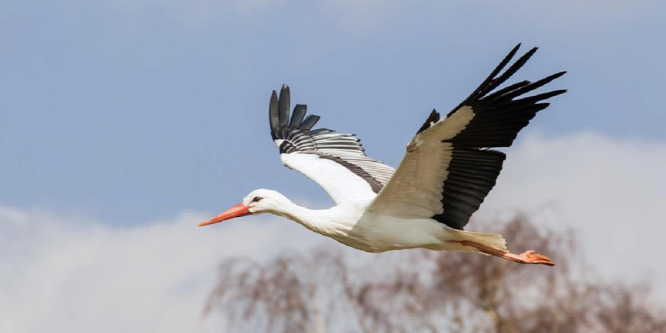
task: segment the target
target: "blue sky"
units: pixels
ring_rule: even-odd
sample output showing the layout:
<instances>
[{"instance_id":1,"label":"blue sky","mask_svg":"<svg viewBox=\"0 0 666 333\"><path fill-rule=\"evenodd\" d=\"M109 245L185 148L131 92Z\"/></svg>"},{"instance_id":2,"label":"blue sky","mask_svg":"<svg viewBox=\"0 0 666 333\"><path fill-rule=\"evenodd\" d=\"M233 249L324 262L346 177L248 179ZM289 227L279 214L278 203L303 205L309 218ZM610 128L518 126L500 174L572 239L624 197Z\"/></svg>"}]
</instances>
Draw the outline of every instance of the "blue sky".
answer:
<instances>
[{"instance_id":1,"label":"blue sky","mask_svg":"<svg viewBox=\"0 0 666 333\"><path fill-rule=\"evenodd\" d=\"M191 331L214 280L216 265L222 258L239 255L261 258L290 246L300 251L320 242L340 246L283 219L259 216L206 228L193 227L200 221L235 204L254 188L275 189L307 207L326 207L332 204L323 191L306 178L282 166L268 130L267 107L270 92L285 83L291 86L292 103L306 103L310 112L323 116L319 125L359 135L369 155L395 166L400 162L406 144L433 108L447 112L469 94L515 44L522 42L524 51L535 45L541 48L514 80L537 79L564 69L569 73L551 85L569 92L552 100L552 106L537 116L511 149L497 185L475 217L490 220L523 210L540 222L576 229L587 255L605 276L635 281L651 277L666 282L666 269L642 254L661 252L666 194L666 112L662 102L666 84L666 3L654 0L472 1L318 1L260 0L255 1L65 0L5 3L0 18L0 272L0 313L0 331L87 331L92 325L120 332L120 323L145 331ZM191 319L181 326L164 320L176 314ZM666 300L666 284L661 282L655 294Z\"/></svg>"},{"instance_id":2,"label":"blue sky","mask_svg":"<svg viewBox=\"0 0 666 333\"><path fill-rule=\"evenodd\" d=\"M395 165L402 156L402 148L432 107L446 112L467 95L516 42L542 48L521 74L521 78L535 78L565 69L570 73L554 85L571 90L536 120L530 128L554 136L586 129L616 137L665 141L663 123L666 119L659 100L666 82L663 5L655 1L619 2L568 2L557 5L513 1L440 4L431 0L411 3L274 1L216 3L212 1L142 1L61 1L36 3L18 2L5 5L0 25L0 89L5 92L0 103L0 174L4 175L0 202L19 207L41 207L59 211L85 213L111 223L131 225L174 214L183 209L210 210L236 201L252 188L267 187L321 201L328 200L317 188L281 167L267 132L266 110L269 93L285 82L292 87L293 101L310 105L310 111L324 116L320 125L360 135L370 155Z\"/></svg>"}]
</instances>

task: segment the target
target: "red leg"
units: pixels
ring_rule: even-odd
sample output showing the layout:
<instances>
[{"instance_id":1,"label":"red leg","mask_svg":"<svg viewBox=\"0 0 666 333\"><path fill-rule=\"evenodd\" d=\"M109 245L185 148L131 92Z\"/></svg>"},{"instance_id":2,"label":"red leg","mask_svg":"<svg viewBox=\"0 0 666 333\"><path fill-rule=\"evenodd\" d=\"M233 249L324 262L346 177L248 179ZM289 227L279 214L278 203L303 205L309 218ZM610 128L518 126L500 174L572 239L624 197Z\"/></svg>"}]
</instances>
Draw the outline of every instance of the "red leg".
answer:
<instances>
[{"instance_id":1,"label":"red leg","mask_svg":"<svg viewBox=\"0 0 666 333\"><path fill-rule=\"evenodd\" d=\"M552 266L556 265L551 259L546 256L539 254L532 250L526 251L520 254L516 254L508 252L498 250L482 244L471 241L449 241L451 242L460 243L461 245L473 247L478 249L482 252L488 254L519 263L526 264L542 264Z\"/></svg>"}]
</instances>

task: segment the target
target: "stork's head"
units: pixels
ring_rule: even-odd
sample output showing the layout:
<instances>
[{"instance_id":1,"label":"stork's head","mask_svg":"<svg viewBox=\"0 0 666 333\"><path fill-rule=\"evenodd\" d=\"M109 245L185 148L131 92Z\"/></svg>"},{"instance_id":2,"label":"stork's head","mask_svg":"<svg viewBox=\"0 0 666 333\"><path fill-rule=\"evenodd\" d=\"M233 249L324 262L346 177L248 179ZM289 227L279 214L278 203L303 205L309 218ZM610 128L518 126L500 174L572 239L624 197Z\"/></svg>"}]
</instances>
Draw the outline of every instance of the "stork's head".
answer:
<instances>
[{"instance_id":1,"label":"stork's head","mask_svg":"<svg viewBox=\"0 0 666 333\"><path fill-rule=\"evenodd\" d=\"M263 189L257 189L248 194L241 203L232 207L218 215L210 219L199 224L199 226L204 226L251 214L259 214L267 212L276 213L281 202L286 199L283 195L275 191Z\"/></svg>"}]
</instances>

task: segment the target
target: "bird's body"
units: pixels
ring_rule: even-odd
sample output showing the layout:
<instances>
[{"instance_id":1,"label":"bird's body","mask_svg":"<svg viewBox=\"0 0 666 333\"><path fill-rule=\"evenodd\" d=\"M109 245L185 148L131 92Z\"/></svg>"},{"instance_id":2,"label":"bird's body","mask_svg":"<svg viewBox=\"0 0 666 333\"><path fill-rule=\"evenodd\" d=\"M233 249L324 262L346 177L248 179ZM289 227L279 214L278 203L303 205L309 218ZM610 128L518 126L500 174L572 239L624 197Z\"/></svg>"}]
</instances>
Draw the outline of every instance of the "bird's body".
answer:
<instances>
[{"instance_id":1,"label":"bird's body","mask_svg":"<svg viewBox=\"0 0 666 333\"><path fill-rule=\"evenodd\" d=\"M297 104L290 116L290 94L288 86L283 86L279 98L274 90L269 107L269 118L272 138L278 147L283 165L302 173L322 186L335 202L337 206L321 210L313 210L298 206L276 191L262 189L251 192L240 204L201 224L206 225L249 214L270 213L291 219L311 230L351 247L368 252L378 252L414 248L478 252L522 263L554 265L548 257L528 251L519 255L508 252L504 239L500 234L468 232L462 230L494 185L506 155L490 148L510 146L517 134L537 113L549 105L541 102L565 91L557 90L527 97L523 95L548 83L565 73L557 73L535 82L523 81L497 89L533 55L535 47L501 73L518 50L517 45L482 84L464 101L442 120L434 109L407 147L405 156L397 170L367 156L359 141L354 135L335 132L326 128L312 129L320 117L306 114L306 105Z\"/></svg>"},{"instance_id":2,"label":"bird's body","mask_svg":"<svg viewBox=\"0 0 666 333\"><path fill-rule=\"evenodd\" d=\"M480 238L486 240L494 238L496 245L504 249L504 239L498 234L492 234L467 232L451 228L430 218L403 218L367 210L373 200L359 200L346 202L327 209L314 210L296 205L278 192L264 189L259 189L250 193L244 201L250 201L256 197L261 197L264 205L263 212L285 217L298 223L310 230L333 239L348 246L367 252L380 252L421 247L433 250L447 250L470 251L476 252L475 248L464 247L457 243L448 242L454 240L476 240Z\"/></svg>"}]
</instances>

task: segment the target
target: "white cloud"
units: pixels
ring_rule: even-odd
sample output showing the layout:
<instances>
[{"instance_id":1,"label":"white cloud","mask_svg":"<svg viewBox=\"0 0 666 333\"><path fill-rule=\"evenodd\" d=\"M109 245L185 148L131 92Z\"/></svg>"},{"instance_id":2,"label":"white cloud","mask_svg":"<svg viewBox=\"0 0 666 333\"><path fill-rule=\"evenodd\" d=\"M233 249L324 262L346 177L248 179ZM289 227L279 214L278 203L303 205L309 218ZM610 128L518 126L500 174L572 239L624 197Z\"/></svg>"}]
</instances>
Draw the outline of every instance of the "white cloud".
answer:
<instances>
[{"instance_id":1,"label":"white cloud","mask_svg":"<svg viewBox=\"0 0 666 333\"><path fill-rule=\"evenodd\" d=\"M302 250L324 239L291 222L269 217L247 218L205 228L195 228L196 223L209 216L193 213L184 213L174 219L128 228L112 228L84 216L65 216L37 210L21 210L9 207L0 208L0 332L120 332L169 332L210 331L215 323L209 320L201 322L201 313L207 294L214 285L217 265L221 260L232 256L267 257L286 248ZM512 214L518 209L535 216L538 222L561 223L576 228L588 257L606 276L633 279L650 275L658 287L657 294L666 299L666 269L660 257L662 239L666 229L662 207L666 200L666 144L618 140L592 134L578 134L560 138L546 138L537 134L529 134L511 151L498 184L482 207L477 218L493 218L498 213Z\"/></svg>"},{"instance_id":2,"label":"white cloud","mask_svg":"<svg viewBox=\"0 0 666 333\"><path fill-rule=\"evenodd\" d=\"M240 256L259 258L280 249L308 246L308 240L302 238L308 233L302 227L273 219L258 222L251 219L207 228L197 228L196 223L204 219L204 215L186 213L169 221L158 221L148 225L122 229L111 228L82 217L61 216L35 211L23 211L1 206L0 258L0 332L189 332L196 328L206 332L206 325L199 322L206 296L214 285L217 264L225 257ZM276 238L287 233L292 237Z\"/></svg>"}]
</instances>

